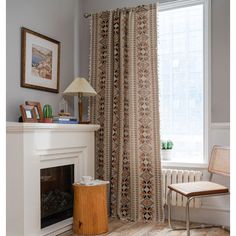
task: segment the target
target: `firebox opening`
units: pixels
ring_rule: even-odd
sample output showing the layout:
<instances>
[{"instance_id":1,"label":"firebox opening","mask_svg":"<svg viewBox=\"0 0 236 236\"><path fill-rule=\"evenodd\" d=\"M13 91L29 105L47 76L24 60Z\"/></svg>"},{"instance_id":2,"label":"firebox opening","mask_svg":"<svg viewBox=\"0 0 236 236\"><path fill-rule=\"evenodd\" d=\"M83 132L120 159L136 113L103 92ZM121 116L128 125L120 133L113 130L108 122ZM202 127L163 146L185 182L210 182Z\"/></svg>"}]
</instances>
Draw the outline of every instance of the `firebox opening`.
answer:
<instances>
[{"instance_id":1,"label":"firebox opening","mask_svg":"<svg viewBox=\"0 0 236 236\"><path fill-rule=\"evenodd\" d=\"M73 190L72 185L74 181L74 164L70 165L41 169L40 171L41 201L41 229L66 219L72 217L73 213Z\"/></svg>"}]
</instances>

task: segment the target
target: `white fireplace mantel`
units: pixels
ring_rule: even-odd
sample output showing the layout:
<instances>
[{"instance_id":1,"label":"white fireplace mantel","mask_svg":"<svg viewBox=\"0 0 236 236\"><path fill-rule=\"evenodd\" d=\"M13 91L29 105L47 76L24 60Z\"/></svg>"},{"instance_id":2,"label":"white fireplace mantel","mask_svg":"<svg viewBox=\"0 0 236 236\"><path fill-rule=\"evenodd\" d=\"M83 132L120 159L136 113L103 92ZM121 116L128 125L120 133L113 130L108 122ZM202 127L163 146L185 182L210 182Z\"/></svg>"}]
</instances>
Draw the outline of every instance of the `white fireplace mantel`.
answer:
<instances>
[{"instance_id":1,"label":"white fireplace mantel","mask_svg":"<svg viewBox=\"0 0 236 236\"><path fill-rule=\"evenodd\" d=\"M41 230L40 221L40 169L44 168L74 164L74 182L79 181L82 175L89 175L94 176L94 133L99 129L100 125L84 124L57 124L35 123L25 123L7 122L6 133L7 131L7 157L6 161L7 167L7 236L34 236L55 235L71 228L72 218L60 222L45 228Z\"/></svg>"},{"instance_id":2,"label":"white fireplace mantel","mask_svg":"<svg viewBox=\"0 0 236 236\"><path fill-rule=\"evenodd\" d=\"M99 125L89 124L66 124L46 123L23 123L11 122L7 122L7 133L16 132L25 132L44 131L50 131L69 132L92 132L97 131L100 127Z\"/></svg>"}]
</instances>

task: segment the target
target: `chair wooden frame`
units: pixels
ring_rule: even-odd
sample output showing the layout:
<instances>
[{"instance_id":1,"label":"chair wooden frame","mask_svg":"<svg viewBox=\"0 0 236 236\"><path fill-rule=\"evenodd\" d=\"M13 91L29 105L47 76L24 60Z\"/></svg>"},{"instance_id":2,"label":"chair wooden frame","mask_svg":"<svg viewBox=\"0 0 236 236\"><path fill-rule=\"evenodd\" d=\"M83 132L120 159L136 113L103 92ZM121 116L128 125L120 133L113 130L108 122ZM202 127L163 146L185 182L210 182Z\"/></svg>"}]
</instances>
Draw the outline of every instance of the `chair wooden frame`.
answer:
<instances>
[{"instance_id":1,"label":"chair wooden frame","mask_svg":"<svg viewBox=\"0 0 236 236\"><path fill-rule=\"evenodd\" d=\"M196 198L209 197L219 196L228 195L231 193L229 192L219 193L211 194L213 193L202 194L194 196L184 196L187 197L186 208L185 213L186 211L186 227L178 228L173 225L171 217L171 197L172 191L176 191L175 189L171 188L171 185L168 186L169 189L167 197L168 213L168 221L169 227L173 230L186 230L187 236L190 236L190 229L210 228L213 227L221 227L223 226L215 225L203 225L194 227L190 227L190 216L189 205L191 201L192 200ZM229 169L229 162L226 171L215 169L212 167L216 158L215 155L217 149L225 150L229 151L229 148L217 146L214 146L212 150L211 157L209 164L208 170L210 173L210 181L212 181L212 178L213 174L218 174L226 176L230 176ZM230 157L229 157L228 155L228 161L227 159L228 162ZM180 192L177 193L181 194Z\"/></svg>"}]
</instances>

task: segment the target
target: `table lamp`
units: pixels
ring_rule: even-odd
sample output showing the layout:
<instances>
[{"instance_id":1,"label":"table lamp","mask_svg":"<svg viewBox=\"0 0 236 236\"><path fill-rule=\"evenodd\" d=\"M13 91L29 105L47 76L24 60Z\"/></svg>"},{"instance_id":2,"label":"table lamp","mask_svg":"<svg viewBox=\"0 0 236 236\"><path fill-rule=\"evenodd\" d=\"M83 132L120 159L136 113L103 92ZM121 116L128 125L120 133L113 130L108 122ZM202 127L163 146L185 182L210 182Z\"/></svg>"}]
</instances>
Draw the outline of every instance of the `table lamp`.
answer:
<instances>
[{"instance_id":1,"label":"table lamp","mask_svg":"<svg viewBox=\"0 0 236 236\"><path fill-rule=\"evenodd\" d=\"M83 115L83 106L82 97L85 96L94 96L98 94L96 92L85 78L77 77L72 82L66 89L63 93L63 94L75 96L76 94L78 97L78 113L79 123L83 123L82 119ZM86 123L85 121L84 123Z\"/></svg>"}]
</instances>

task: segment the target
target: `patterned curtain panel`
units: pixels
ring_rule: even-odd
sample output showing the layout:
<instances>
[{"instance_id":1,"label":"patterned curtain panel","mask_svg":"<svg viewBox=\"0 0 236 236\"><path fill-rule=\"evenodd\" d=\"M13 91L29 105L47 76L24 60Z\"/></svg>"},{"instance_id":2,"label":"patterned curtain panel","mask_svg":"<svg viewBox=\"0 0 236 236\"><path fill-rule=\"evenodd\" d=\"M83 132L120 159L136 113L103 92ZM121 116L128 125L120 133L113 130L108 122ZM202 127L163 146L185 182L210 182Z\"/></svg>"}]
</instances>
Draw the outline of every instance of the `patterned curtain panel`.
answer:
<instances>
[{"instance_id":1,"label":"patterned curtain panel","mask_svg":"<svg viewBox=\"0 0 236 236\"><path fill-rule=\"evenodd\" d=\"M163 217L161 193L160 135L159 128L159 107L157 73L157 9L155 5L137 7L104 12L92 15L91 32L90 75L90 82L99 95L90 100L90 114L92 122L100 124L101 128L96 135L96 178L110 180L110 201L111 215L122 219L136 221L161 221Z\"/></svg>"}]
</instances>

